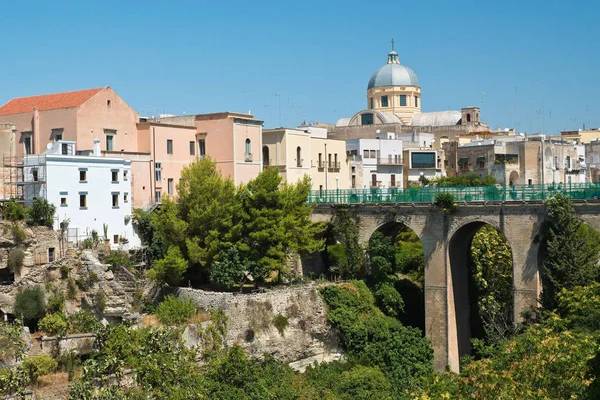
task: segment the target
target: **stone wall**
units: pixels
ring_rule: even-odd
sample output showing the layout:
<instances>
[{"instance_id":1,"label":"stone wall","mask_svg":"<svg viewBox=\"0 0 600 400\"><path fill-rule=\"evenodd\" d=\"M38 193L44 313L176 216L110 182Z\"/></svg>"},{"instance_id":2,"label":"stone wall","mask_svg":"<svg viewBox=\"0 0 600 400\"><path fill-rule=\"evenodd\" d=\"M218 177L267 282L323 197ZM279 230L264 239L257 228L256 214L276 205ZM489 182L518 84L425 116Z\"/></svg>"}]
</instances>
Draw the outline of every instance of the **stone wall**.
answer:
<instances>
[{"instance_id":1,"label":"stone wall","mask_svg":"<svg viewBox=\"0 0 600 400\"><path fill-rule=\"evenodd\" d=\"M327 323L325 306L320 296L316 285L312 284L295 288L281 289L265 293L249 294L240 294L205 291L187 288L178 288L175 294L180 297L192 299L196 305L205 309L222 309L228 318L226 341L227 346L239 345L251 356L257 358L262 357L265 352L299 370L303 370L308 365L314 362L331 361L342 358L343 354L338 342L337 333L332 330ZM273 322L274 318L280 314L288 319L289 324L280 334Z\"/></svg>"}]
</instances>

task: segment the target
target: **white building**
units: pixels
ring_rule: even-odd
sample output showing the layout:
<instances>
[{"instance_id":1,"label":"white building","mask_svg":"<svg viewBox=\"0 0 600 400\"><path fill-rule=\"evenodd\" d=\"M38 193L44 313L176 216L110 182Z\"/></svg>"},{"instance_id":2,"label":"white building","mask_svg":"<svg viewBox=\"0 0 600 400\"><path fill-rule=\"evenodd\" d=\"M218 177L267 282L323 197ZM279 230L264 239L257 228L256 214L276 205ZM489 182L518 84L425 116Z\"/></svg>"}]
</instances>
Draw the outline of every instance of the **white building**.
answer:
<instances>
[{"instance_id":1,"label":"white building","mask_svg":"<svg viewBox=\"0 0 600 400\"><path fill-rule=\"evenodd\" d=\"M77 154L75 141L59 141L49 144L47 149L42 155L24 156L24 194L26 204L31 202L37 197L43 197L56 206L55 229L60 229L60 224L64 222L68 224L68 241L78 241L90 236L93 229L97 231L100 238L109 239L112 248L133 248L142 245L138 236L134 231L132 222L131 175L131 161L120 158L102 157L100 150L100 141L95 139L93 155ZM107 231L106 238L104 238L105 226Z\"/></svg>"},{"instance_id":2,"label":"white building","mask_svg":"<svg viewBox=\"0 0 600 400\"><path fill-rule=\"evenodd\" d=\"M395 134L391 133L384 134L378 134L378 139L354 139L346 141L346 150L348 159L350 164L350 174L351 188L361 189L362 188L403 188L403 162L402 158L403 148L403 141L396 138Z\"/></svg>"}]
</instances>

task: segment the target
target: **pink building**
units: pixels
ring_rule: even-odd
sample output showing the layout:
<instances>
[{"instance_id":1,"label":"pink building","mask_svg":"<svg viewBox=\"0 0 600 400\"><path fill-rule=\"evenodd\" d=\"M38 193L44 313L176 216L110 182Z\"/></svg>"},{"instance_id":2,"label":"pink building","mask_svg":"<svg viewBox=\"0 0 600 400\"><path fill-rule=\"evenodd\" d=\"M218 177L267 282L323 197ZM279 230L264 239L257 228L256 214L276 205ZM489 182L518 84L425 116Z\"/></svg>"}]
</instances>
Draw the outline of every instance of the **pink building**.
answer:
<instances>
[{"instance_id":1,"label":"pink building","mask_svg":"<svg viewBox=\"0 0 600 400\"><path fill-rule=\"evenodd\" d=\"M222 174L231 178L236 185L247 182L255 178L262 169L261 149L262 145L262 121L254 119L253 115L228 112L161 118L161 123L170 123L196 127L196 138L201 156L207 155L216 160L218 166Z\"/></svg>"}]
</instances>

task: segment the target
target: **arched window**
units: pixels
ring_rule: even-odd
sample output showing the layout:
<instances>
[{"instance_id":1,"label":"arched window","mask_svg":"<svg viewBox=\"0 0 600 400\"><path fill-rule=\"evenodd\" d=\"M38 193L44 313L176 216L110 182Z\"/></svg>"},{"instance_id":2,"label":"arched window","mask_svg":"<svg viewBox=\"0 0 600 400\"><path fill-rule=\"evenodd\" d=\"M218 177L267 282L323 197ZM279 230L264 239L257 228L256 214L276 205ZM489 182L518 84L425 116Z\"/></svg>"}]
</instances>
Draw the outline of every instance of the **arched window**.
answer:
<instances>
[{"instance_id":1,"label":"arched window","mask_svg":"<svg viewBox=\"0 0 600 400\"><path fill-rule=\"evenodd\" d=\"M301 148L299 145L296 150L296 153L297 167L302 167L302 163L303 161L301 155Z\"/></svg>"},{"instance_id":2,"label":"arched window","mask_svg":"<svg viewBox=\"0 0 600 400\"><path fill-rule=\"evenodd\" d=\"M245 141L245 159L246 161L250 161L252 160L251 145L251 141L248 137Z\"/></svg>"},{"instance_id":3,"label":"arched window","mask_svg":"<svg viewBox=\"0 0 600 400\"><path fill-rule=\"evenodd\" d=\"M268 166L270 165L269 148L268 146L263 146L262 150L263 164L264 166Z\"/></svg>"},{"instance_id":4,"label":"arched window","mask_svg":"<svg viewBox=\"0 0 600 400\"><path fill-rule=\"evenodd\" d=\"M467 122L471 122L471 115L470 114L466 114L467 120Z\"/></svg>"}]
</instances>

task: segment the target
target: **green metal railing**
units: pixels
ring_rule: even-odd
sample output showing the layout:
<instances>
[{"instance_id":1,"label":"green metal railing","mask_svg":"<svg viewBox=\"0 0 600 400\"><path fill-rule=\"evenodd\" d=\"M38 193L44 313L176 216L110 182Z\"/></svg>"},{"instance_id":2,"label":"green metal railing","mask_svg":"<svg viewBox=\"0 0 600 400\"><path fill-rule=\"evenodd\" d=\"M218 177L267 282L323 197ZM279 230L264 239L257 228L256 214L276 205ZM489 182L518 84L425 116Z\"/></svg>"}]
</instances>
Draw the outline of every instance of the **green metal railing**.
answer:
<instances>
[{"instance_id":1,"label":"green metal railing","mask_svg":"<svg viewBox=\"0 0 600 400\"><path fill-rule=\"evenodd\" d=\"M417 187L400 189L396 188L358 189L319 191L311 191L309 198L309 203L324 204L363 204L386 203L434 203L437 193L452 193L457 202L484 202L488 201L503 202L543 201L559 193L563 193L574 199L587 200L600 199L600 184L592 183L572 184L524 185L504 186L448 187Z\"/></svg>"}]
</instances>

